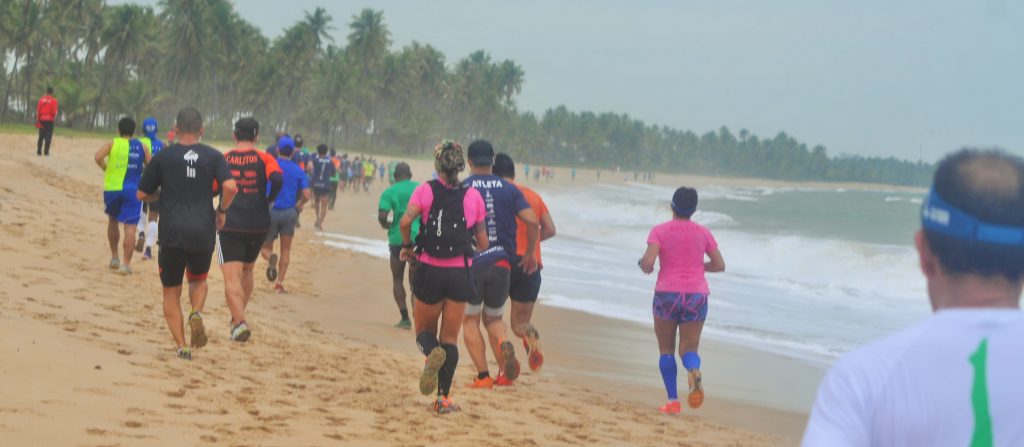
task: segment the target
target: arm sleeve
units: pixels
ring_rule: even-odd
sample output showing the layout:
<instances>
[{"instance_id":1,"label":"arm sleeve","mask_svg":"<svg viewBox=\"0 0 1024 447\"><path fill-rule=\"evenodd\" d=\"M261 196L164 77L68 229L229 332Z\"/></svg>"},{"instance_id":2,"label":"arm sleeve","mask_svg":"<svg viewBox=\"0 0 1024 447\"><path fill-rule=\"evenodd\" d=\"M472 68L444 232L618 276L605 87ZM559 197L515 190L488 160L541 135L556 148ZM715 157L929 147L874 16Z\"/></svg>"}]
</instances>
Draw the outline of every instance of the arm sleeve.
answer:
<instances>
[{"instance_id":1,"label":"arm sleeve","mask_svg":"<svg viewBox=\"0 0 1024 447\"><path fill-rule=\"evenodd\" d=\"M707 247L705 252L711 252L718 249L718 245L717 241L711 232L711 231L705 228L704 231L706 235Z\"/></svg>"},{"instance_id":2,"label":"arm sleeve","mask_svg":"<svg viewBox=\"0 0 1024 447\"><path fill-rule=\"evenodd\" d=\"M658 231L658 227L653 227L648 235L647 242L649 244L656 244L661 245L660 236Z\"/></svg>"},{"instance_id":3,"label":"arm sleeve","mask_svg":"<svg viewBox=\"0 0 1024 447\"><path fill-rule=\"evenodd\" d=\"M309 182L307 177L303 172L302 174L298 176L298 189L300 190L304 190L309 188Z\"/></svg>"},{"instance_id":4,"label":"arm sleeve","mask_svg":"<svg viewBox=\"0 0 1024 447\"><path fill-rule=\"evenodd\" d=\"M866 446L870 444L870 433L864 399L869 390L859 389L851 378L844 362L839 362L826 376L820 387L803 439L802 446L807 447L827 446L832 447L849 447Z\"/></svg>"},{"instance_id":5,"label":"arm sleeve","mask_svg":"<svg viewBox=\"0 0 1024 447\"><path fill-rule=\"evenodd\" d=\"M486 218L486 208L481 194L474 188L470 188L467 192L464 201L464 208L466 212L467 223L467 227L472 227L478 223L484 221Z\"/></svg>"},{"instance_id":6,"label":"arm sleeve","mask_svg":"<svg viewBox=\"0 0 1024 447\"><path fill-rule=\"evenodd\" d=\"M279 171L275 171L270 174L269 179L270 185L268 199L268 203L274 203L276 199L281 191L283 186L283 174Z\"/></svg>"},{"instance_id":7,"label":"arm sleeve","mask_svg":"<svg viewBox=\"0 0 1024 447\"><path fill-rule=\"evenodd\" d=\"M524 194L517 187L512 187L513 194L514 198L516 211L517 213L527 208L531 208L529 203L526 199Z\"/></svg>"},{"instance_id":8,"label":"arm sleeve","mask_svg":"<svg viewBox=\"0 0 1024 447\"><path fill-rule=\"evenodd\" d=\"M160 158L155 156L151 159L150 163L145 165L138 187L138 189L147 194L154 194L156 191L160 183L159 172L158 166Z\"/></svg>"},{"instance_id":9,"label":"arm sleeve","mask_svg":"<svg viewBox=\"0 0 1024 447\"><path fill-rule=\"evenodd\" d=\"M391 212L394 208L393 202L389 193L389 190L385 190L382 194L379 201L378 210L382 211Z\"/></svg>"},{"instance_id":10,"label":"arm sleeve","mask_svg":"<svg viewBox=\"0 0 1024 447\"><path fill-rule=\"evenodd\" d=\"M229 164L227 162L225 157L219 152L214 151L216 155L214 163L214 176L217 183L222 184L234 178L231 172Z\"/></svg>"}]
</instances>

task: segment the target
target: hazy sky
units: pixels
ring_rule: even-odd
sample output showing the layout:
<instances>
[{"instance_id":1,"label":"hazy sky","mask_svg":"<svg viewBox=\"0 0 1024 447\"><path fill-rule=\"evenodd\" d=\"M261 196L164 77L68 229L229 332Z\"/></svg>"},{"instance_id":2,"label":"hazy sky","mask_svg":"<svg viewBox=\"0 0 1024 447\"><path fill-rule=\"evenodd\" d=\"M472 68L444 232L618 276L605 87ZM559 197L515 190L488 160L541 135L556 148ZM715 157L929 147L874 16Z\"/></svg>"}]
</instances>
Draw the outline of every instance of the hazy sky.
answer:
<instances>
[{"instance_id":1,"label":"hazy sky","mask_svg":"<svg viewBox=\"0 0 1024 447\"><path fill-rule=\"evenodd\" d=\"M626 112L645 121L702 133L726 125L736 133L743 127L765 138L783 130L808 145L824 144L832 155L846 153L932 160L962 145L999 146L1024 154L1024 4L998 0L735 1L731 0L676 1L666 0L380 0L359 2L318 0L235 0L241 14L273 38L317 6L325 6L336 22L335 41L344 43L350 17L366 6L383 10L396 47L415 40L436 46L453 62L481 48L497 59L513 59L523 67L527 77L518 106L537 113L562 103L574 110Z\"/></svg>"}]
</instances>

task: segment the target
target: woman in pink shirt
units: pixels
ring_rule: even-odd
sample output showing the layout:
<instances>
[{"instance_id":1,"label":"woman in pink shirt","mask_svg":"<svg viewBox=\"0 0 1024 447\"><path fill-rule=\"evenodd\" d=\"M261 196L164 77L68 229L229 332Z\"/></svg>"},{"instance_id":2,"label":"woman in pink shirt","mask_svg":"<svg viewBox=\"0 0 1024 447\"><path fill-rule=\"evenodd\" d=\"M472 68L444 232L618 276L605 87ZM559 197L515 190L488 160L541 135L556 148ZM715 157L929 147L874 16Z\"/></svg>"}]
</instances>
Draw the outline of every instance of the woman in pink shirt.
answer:
<instances>
[{"instance_id":1,"label":"woman in pink shirt","mask_svg":"<svg viewBox=\"0 0 1024 447\"><path fill-rule=\"evenodd\" d=\"M414 318L417 345L427 358L420 379L420 390L425 395L437 390L434 408L437 413L444 414L460 410L448 397L458 361L457 342L467 303L475 298L476 292L471 279L469 267L475 250L484 250L489 246L484 223L486 212L482 197L476 189L463 186L457 175L465 169L465 160L462 148L458 143L446 140L435 148L435 165L439 177L415 188L400 224L403 244L400 259L419 263L411 283L414 298ZM412 222L418 218L422 218L420 234L414 244L411 238Z\"/></svg>"},{"instance_id":2,"label":"woman in pink shirt","mask_svg":"<svg viewBox=\"0 0 1024 447\"><path fill-rule=\"evenodd\" d=\"M660 411L667 414L678 414L681 410L677 390L677 368L674 355L677 330L680 344L679 351L684 368L688 371L689 392L688 403L691 408L700 408L704 399L700 370L700 358L697 352L701 334L707 313L709 290L704 272L722 272L726 267L715 239L708 229L690 220L696 209L699 196L694 188L681 187L674 193L672 201L673 219L652 228L647 241L648 246L639 264L644 273L649 274L654 271L656 259L660 258L660 267L653 302L654 326L661 354L659 364L669 401ZM709 260L705 263L705 254Z\"/></svg>"}]
</instances>

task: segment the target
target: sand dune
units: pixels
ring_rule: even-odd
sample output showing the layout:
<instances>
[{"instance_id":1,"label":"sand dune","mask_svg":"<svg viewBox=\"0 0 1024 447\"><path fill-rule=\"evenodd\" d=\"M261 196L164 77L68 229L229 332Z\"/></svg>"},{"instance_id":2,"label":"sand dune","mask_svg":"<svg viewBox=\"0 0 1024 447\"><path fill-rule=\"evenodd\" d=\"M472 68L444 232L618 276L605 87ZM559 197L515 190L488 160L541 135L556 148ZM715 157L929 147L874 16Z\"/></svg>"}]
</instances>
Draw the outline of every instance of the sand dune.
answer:
<instances>
[{"instance_id":1,"label":"sand dune","mask_svg":"<svg viewBox=\"0 0 1024 447\"><path fill-rule=\"evenodd\" d=\"M793 441L688 416L664 417L653 408L553 376L525 374L517 387L492 391L468 391L461 385L473 373L466 355L456 379L455 397L465 411L456 415L436 416L429 411L429 399L418 394L415 380L422 362L409 333L396 331L380 343L367 342L376 335L350 330L366 319L392 320L388 277L381 264L366 256L339 252L318 244L308 227L299 232L287 295L275 295L261 280L249 312L255 336L248 345L228 342L228 319L219 270L212 271L206 314L210 345L196 351L194 362L178 361L160 310L160 287L154 262L133 261L136 274L125 278L108 272L100 173L91 158L102 140L56 138L50 159L35 157L33 136L1 135L0 144L6 155L0 166L0 352L0 445L136 446L161 445L498 445L521 446L578 445L787 445ZM346 225L357 220L371 227L376 194L339 198L338 217L329 225ZM346 317L327 323L309 317L308 301L329 305L336 300L351 306ZM386 317L366 312L378 308L389 309ZM407 348L396 347L399 338L408 337ZM364 298L377 304L364 306L353 304Z\"/></svg>"}]
</instances>

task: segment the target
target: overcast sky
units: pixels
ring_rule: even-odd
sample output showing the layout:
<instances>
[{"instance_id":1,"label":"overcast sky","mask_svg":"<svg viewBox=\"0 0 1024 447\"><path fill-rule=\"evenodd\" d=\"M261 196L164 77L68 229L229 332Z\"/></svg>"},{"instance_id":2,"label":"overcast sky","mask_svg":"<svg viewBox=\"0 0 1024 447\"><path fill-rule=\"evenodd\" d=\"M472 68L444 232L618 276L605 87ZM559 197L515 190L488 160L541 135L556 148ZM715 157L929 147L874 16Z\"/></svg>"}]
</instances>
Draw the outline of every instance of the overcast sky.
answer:
<instances>
[{"instance_id":1,"label":"overcast sky","mask_svg":"<svg viewBox=\"0 0 1024 447\"><path fill-rule=\"evenodd\" d=\"M523 67L527 77L518 106L539 113L561 103L575 110L624 112L646 121L701 133L726 125L736 133L743 127L765 138L783 130L808 145L824 144L831 154L878 155L932 161L961 145L1000 146L1024 154L1024 4L998 0L733 1L609 0L378 0L361 2L317 0L235 0L239 13L273 38L317 6L324 6L334 18L336 42L344 43L350 17L366 6L383 10L396 48L415 40L433 45L448 55L449 64L481 48L497 59L513 59Z\"/></svg>"}]
</instances>

